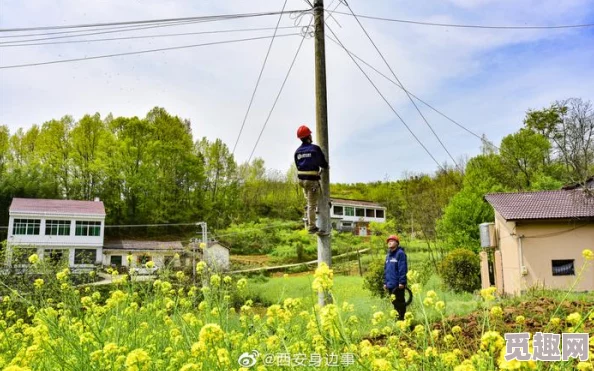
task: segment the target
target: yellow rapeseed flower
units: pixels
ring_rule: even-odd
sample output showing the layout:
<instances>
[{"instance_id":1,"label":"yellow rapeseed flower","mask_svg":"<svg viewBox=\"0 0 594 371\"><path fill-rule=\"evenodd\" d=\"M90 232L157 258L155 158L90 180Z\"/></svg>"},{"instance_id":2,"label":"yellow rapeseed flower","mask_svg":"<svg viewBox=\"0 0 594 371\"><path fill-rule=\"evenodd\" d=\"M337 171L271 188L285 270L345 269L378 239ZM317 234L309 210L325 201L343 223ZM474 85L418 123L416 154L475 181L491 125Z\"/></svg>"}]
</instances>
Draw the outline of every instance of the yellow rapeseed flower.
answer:
<instances>
[{"instance_id":1,"label":"yellow rapeseed flower","mask_svg":"<svg viewBox=\"0 0 594 371\"><path fill-rule=\"evenodd\" d=\"M584 249L582 252L582 254L585 260L591 261L594 260L594 253L592 250L588 249Z\"/></svg>"},{"instance_id":2,"label":"yellow rapeseed flower","mask_svg":"<svg viewBox=\"0 0 594 371\"><path fill-rule=\"evenodd\" d=\"M454 369L454 371L476 371L476 369L470 360L464 360L461 365L456 366Z\"/></svg>"},{"instance_id":3,"label":"yellow rapeseed flower","mask_svg":"<svg viewBox=\"0 0 594 371\"><path fill-rule=\"evenodd\" d=\"M441 301L438 301L435 305L436 310L439 310L437 311L442 312L445 308L445 302L440 300Z\"/></svg>"},{"instance_id":4,"label":"yellow rapeseed flower","mask_svg":"<svg viewBox=\"0 0 594 371\"><path fill-rule=\"evenodd\" d=\"M372 370L375 371L390 371L393 369L390 363L390 362L385 359L375 359L372 364Z\"/></svg>"},{"instance_id":5,"label":"yellow rapeseed flower","mask_svg":"<svg viewBox=\"0 0 594 371\"><path fill-rule=\"evenodd\" d=\"M516 316L515 321L518 325L521 325L525 323L525 317L521 315L517 315L519 316Z\"/></svg>"},{"instance_id":6,"label":"yellow rapeseed flower","mask_svg":"<svg viewBox=\"0 0 594 371\"><path fill-rule=\"evenodd\" d=\"M140 348L132 351L128 354L125 360L125 365L129 371L137 371L145 368L144 366L150 363L151 359L147 352L144 349Z\"/></svg>"},{"instance_id":7,"label":"yellow rapeseed flower","mask_svg":"<svg viewBox=\"0 0 594 371\"><path fill-rule=\"evenodd\" d=\"M460 326L456 325L457 326L452 327L452 333L454 334L458 334L462 332L462 330Z\"/></svg>"},{"instance_id":8,"label":"yellow rapeseed flower","mask_svg":"<svg viewBox=\"0 0 594 371\"><path fill-rule=\"evenodd\" d=\"M202 273L204 271L206 267L206 263L203 261L201 261L196 264L196 270L198 273Z\"/></svg>"},{"instance_id":9,"label":"yellow rapeseed flower","mask_svg":"<svg viewBox=\"0 0 594 371\"><path fill-rule=\"evenodd\" d=\"M574 312L567 316L567 321L573 325L574 326L578 324L581 320L582 318L580 314L576 312Z\"/></svg>"},{"instance_id":10,"label":"yellow rapeseed flower","mask_svg":"<svg viewBox=\"0 0 594 371\"><path fill-rule=\"evenodd\" d=\"M490 312L493 317L498 318L502 316L503 315L503 311L501 307L497 306L495 306L491 308Z\"/></svg>"},{"instance_id":11,"label":"yellow rapeseed flower","mask_svg":"<svg viewBox=\"0 0 594 371\"><path fill-rule=\"evenodd\" d=\"M414 283L419 277L419 272L418 272L414 270L409 270L407 274L407 278L409 282Z\"/></svg>"},{"instance_id":12,"label":"yellow rapeseed flower","mask_svg":"<svg viewBox=\"0 0 594 371\"><path fill-rule=\"evenodd\" d=\"M201 329L199 333L199 340L205 343L217 343L221 342L224 338L224 333L218 324L209 323L209 324L204 325Z\"/></svg>"},{"instance_id":13,"label":"yellow rapeseed flower","mask_svg":"<svg viewBox=\"0 0 594 371\"><path fill-rule=\"evenodd\" d=\"M314 279L312 286L313 290L319 293L324 292L331 290L333 283L333 271L329 268L327 264L322 262L319 267L315 270Z\"/></svg>"},{"instance_id":14,"label":"yellow rapeseed flower","mask_svg":"<svg viewBox=\"0 0 594 371\"><path fill-rule=\"evenodd\" d=\"M384 320L385 316L384 312L377 312L373 314L372 323L374 325L376 325L380 323Z\"/></svg>"},{"instance_id":15,"label":"yellow rapeseed flower","mask_svg":"<svg viewBox=\"0 0 594 371\"><path fill-rule=\"evenodd\" d=\"M34 284L35 288L40 289L44 284L44 280L40 278L34 281Z\"/></svg>"},{"instance_id":16,"label":"yellow rapeseed flower","mask_svg":"<svg viewBox=\"0 0 594 371\"><path fill-rule=\"evenodd\" d=\"M187 364L186 364L180 368L180 371L201 371L202 369L202 364L189 363Z\"/></svg>"},{"instance_id":17,"label":"yellow rapeseed flower","mask_svg":"<svg viewBox=\"0 0 594 371\"><path fill-rule=\"evenodd\" d=\"M68 276L70 272L71 271L67 268L64 269L56 274L56 278L60 281L65 280Z\"/></svg>"},{"instance_id":18,"label":"yellow rapeseed flower","mask_svg":"<svg viewBox=\"0 0 594 371\"><path fill-rule=\"evenodd\" d=\"M220 285L221 281L221 277L218 275L217 274L213 274L210 278L210 284L215 287L221 286Z\"/></svg>"},{"instance_id":19,"label":"yellow rapeseed flower","mask_svg":"<svg viewBox=\"0 0 594 371\"><path fill-rule=\"evenodd\" d=\"M242 278L238 280L237 285L238 290L244 290L247 286L247 280L244 278Z\"/></svg>"},{"instance_id":20,"label":"yellow rapeseed flower","mask_svg":"<svg viewBox=\"0 0 594 371\"><path fill-rule=\"evenodd\" d=\"M481 338L481 349L488 351L492 355L497 354L505 345L505 341L497 331L487 331Z\"/></svg>"},{"instance_id":21,"label":"yellow rapeseed flower","mask_svg":"<svg viewBox=\"0 0 594 371\"><path fill-rule=\"evenodd\" d=\"M494 287L488 287L490 288L482 289L480 292L481 295L486 302L487 302L491 301L495 299L494 294L496 290L496 288Z\"/></svg>"},{"instance_id":22,"label":"yellow rapeseed flower","mask_svg":"<svg viewBox=\"0 0 594 371\"><path fill-rule=\"evenodd\" d=\"M33 254L28 257L28 261L32 264L37 264L39 261L39 256L37 254Z\"/></svg>"}]
</instances>

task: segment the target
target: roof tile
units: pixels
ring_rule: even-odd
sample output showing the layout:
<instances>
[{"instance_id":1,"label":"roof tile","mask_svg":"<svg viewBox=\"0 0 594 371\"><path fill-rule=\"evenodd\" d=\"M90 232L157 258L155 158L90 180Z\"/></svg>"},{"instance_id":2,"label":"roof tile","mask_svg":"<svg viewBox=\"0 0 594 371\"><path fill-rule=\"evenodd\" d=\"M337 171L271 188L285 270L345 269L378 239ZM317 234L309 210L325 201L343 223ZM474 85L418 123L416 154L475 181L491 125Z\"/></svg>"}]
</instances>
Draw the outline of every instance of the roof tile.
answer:
<instances>
[{"instance_id":1,"label":"roof tile","mask_svg":"<svg viewBox=\"0 0 594 371\"><path fill-rule=\"evenodd\" d=\"M488 194L484 197L502 217L508 220L547 219L563 219L586 218L594 217L594 197L580 188L575 190L562 190L512 193L498 193Z\"/></svg>"},{"instance_id":2,"label":"roof tile","mask_svg":"<svg viewBox=\"0 0 594 371\"><path fill-rule=\"evenodd\" d=\"M42 199L20 198L13 198L9 211L12 213L24 212L29 213L55 213L92 215L105 216L105 209L102 201L90 201L68 200Z\"/></svg>"}]
</instances>

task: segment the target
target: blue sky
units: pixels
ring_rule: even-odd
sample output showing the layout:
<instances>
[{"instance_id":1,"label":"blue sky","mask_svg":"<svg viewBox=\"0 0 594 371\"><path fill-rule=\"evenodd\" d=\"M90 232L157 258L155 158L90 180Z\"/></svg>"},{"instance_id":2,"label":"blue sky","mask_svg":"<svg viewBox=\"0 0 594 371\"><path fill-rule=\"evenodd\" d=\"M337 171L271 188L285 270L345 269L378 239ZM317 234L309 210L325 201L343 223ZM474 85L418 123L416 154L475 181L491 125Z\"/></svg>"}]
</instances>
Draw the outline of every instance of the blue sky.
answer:
<instances>
[{"instance_id":1,"label":"blue sky","mask_svg":"<svg viewBox=\"0 0 594 371\"><path fill-rule=\"evenodd\" d=\"M553 101L573 97L594 100L594 29L542 30L486 30L431 27L365 20L361 20L406 88L481 136L485 134L497 144L502 137L519 129L526 111L550 105ZM69 114L78 119L88 112L123 116L143 116L154 106L163 106L172 114L191 120L194 137L220 138L233 147L270 40L35 67L0 70L0 124L8 125L11 132ZM438 167L410 134L342 50L328 40L327 53L331 178L333 182L361 182L400 178L407 172L434 172ZM57 0L0 0L0 28L77 24L281 10L282 0L175 1ZM540 1L483 0L373 1L349 0L350 6L359 14L422 21L492 25L546 25L594 23L593 0ZM314 128L313 40L307 40L255 153L271 168L288 170L297 144L295 129L304 122ZM272 31L215 35L201 35L92 43L0 48L0 66L269 35ZM276 39L264 75L235 154L239 163L247 160L298 45L300 37ZM404 93L374 72L366 70L397 111L440 163L452 162L416 112ZM420 104L422 112L457 161L478 154L480 141ZM384 73L391 74L353 19L342 14L327 22L349 49ZM277 16L247 20L216 22L142 31L130 35L207 31L251 27L274 27ZM287 9L305 8L304 0L288 0ZM289 27L295 21L284 16L280 25ZM343 4L338 9L349 12Z\"/></svg>"}]
</instances>

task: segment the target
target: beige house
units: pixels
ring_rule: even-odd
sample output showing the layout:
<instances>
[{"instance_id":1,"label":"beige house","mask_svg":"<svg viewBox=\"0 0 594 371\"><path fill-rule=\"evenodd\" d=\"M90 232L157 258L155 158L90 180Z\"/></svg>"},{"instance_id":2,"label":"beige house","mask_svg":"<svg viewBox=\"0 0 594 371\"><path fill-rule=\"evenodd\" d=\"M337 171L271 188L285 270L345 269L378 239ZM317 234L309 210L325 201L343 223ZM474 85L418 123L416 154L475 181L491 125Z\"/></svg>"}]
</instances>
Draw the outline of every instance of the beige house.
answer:
<instances>
[{"instance_id":1,"label":"beige house","mask_svg":"<svg viewBox=\"0 0 594 371\"><path fill-rule=\"evenodd\" d=\"M550 191L487 194L484 198L495 210L495 222L481 224L481 243L483 247L481 254L481 275L483 288L495 286L499 293L518 294L532 287L543 287L555 289L569 289L578 278L574 291L594 291L594 264L589 264L582 270L586 261L582 255L584 249L594 249L594 195L591 195L592 190L572 189Z\"/></svg>"},{"instance_id":2,"label":"beige house","mask_svg":"<svg viewBox=\"0 0 594 371\"><path fill-rule=\"evenodd\" d=\"M116 268L125 267L131 272L136 272L140 274L150 274L159 269L166 266L170 268L180 268L184 266L191 266L190 260L180 241L151 241L129 240L115 240L105 242L103 250L103 265ZM154 263L154 268L146 268L146 263L150 261Z\"/></svg>"}]
</instances>

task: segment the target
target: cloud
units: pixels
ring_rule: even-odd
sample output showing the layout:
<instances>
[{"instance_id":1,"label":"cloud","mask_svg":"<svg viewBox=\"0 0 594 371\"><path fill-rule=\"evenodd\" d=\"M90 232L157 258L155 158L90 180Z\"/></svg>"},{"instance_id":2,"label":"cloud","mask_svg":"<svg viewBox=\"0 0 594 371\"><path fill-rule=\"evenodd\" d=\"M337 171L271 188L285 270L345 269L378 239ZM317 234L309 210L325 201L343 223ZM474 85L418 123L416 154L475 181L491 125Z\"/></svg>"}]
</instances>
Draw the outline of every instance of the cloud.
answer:
<instances>
[{"instance_id":1,"label":"cloud","mask_svg":"<svg viewBox=\"0 0 594 371\"><path fill-rule=\"evenodd\" d=\"M406 87L478 134L496 141L520 128L526 109L544 107L555 100L574 96L593 100L593 76L592 32L587 30L486 30L414 26L361 19L362 23ZM171 113L191 120L194 137L220 138L232 148L237 137L269 43L265 40L19 69L0 70L0 121L13 131L69 114L79 118L86 113L98 112L124 116L143 116L154 106L164 107ZM328 110L332 180L339 182L371 181L399 177L406 171L431 172L438 168L342 50L327 40ZM58 24L72 24L281 10L282 2L269 0L216 2L206 1L60 1L12 2L0 0L0 24L2 28ZM356 13L445 23L504 24L540 24L585 23L594 17L588 1L547 1L434 1L405 4L386 0L374 2L350 2ZM264 158L267 166L285 171L290 165L296 145L295 130L302 123L315 127L315 94L312 39L306 39L294 68L253 156ZM272 30L237 34L198 35L82 44L51 45L22 48L0 48L0 65L81 57L272 34ZM276 39L236 152L238 162L246 161L251 153L299 43L300 36ZM370 77L440 164L450 159L402 91L366 67ZM390 72L351 16L338 15L327 23L348 48L390 77ZM420 104L421 109L454 158L478 153L480 141ZM200 31L252 27L274 27L278 18L274 16L253 19L216 22L137 31L130 35ZM303 9L304 1L288 0L287 9ZM284 17L280 26L292 26L296 20ZM113 37L121 34L108 34L95 37Z\"/></svg>"}]
</instances>

